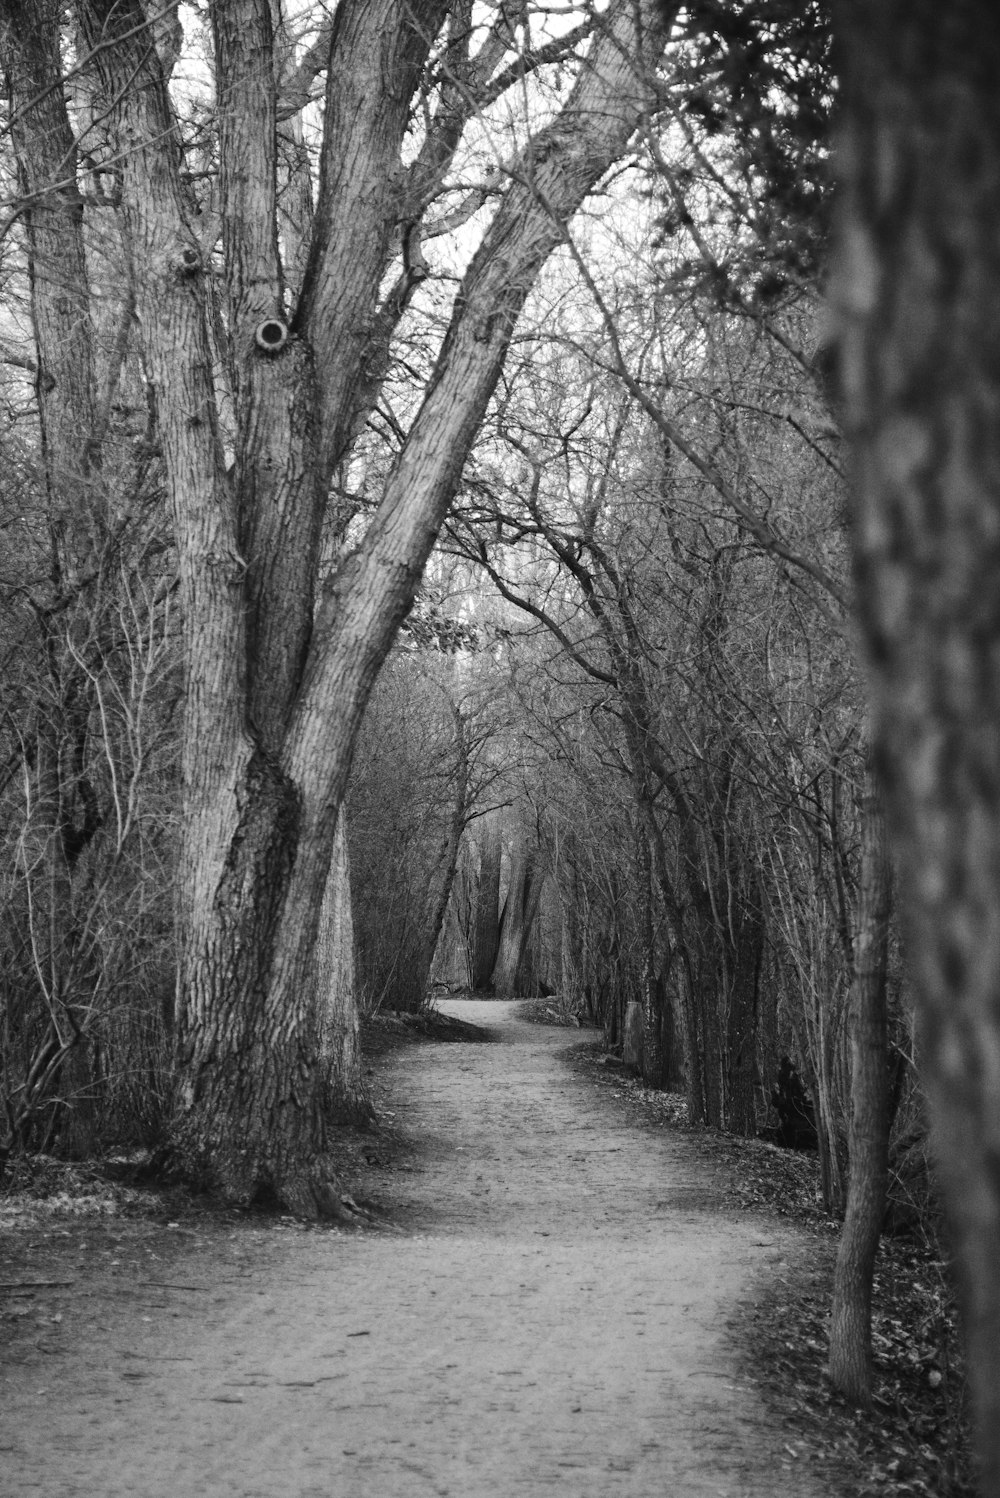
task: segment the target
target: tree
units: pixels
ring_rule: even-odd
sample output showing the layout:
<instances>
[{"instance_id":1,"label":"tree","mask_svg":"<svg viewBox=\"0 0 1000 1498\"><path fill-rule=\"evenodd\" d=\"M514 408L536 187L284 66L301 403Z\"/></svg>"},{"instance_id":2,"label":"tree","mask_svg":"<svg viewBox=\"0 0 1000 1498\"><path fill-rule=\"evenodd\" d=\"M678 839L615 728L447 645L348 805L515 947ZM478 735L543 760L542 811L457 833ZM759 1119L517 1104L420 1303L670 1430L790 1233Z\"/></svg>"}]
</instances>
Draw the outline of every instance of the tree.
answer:
<instances>
[{"instance_id":1,"label":"tree","mask_svg":"<svg viewBox=\"0 0 1000 1498\"><path fill-rule=\"evenodd\" d=\"M874 745L899 876L909 966L921 1010L921 1054L940 1181L957 1267L983 1494L1000 1494L1000 936L1000 422L1000 243L996 231L1000 208L1000 27L994 6L978 0L947 7L893 0L875 8L844 0L835 10L843 94L838 252L832 291L845 425L852 449L854 542L860 621L871 684Z\"/></svg>"},{"instance_id":2,"label":"tree","mask_svg":"<svg viewBox=\"0 0 1000 1498\"><path fill-rule=\"evenodd\" d=\"M216 200L221 211L221 253L212 214L199 214L192 155L169 88L177 41L171 26L151 28L139 0L80 0L75 69L87 107L91 170L113 182L178 553L184 627L183 809L178 902L177 1088L172 1133L173 1156L185 1170L236 1200L268 1191L303 1215L339 1210L325 1146L330 1111L358 1106L351 995L320 982L332 970L323 916L335 925L344 862L333 855L354 742L369 690L406 612L501 369L519 311L568 220L625 146L653 99L650 78L666 34L656 6L619 0L585 28L536 50L499 9L477 52L469 4L343 0L317 39L313 72L290 72L286 23L268 0L238 0L210 7L216 90ZM450 169L465 126L481 106L552 59L566 58L588 28L594 39L559 109L513 150L498 208L465 275L432 371L363 537L350 545L328 515L328 496L379 393L392 334L426 273L419 230ZM293 228L278 229L290 196L279 122L304 104L312 76L326 69L318 190L311 225L301 191ZM17 37L38 35L50 64L60 55L59 11L37 0L8 8L8 58L25 132L64 94L52 77L40 89ZM60 412L74 405L69 380L53 389ZM396 285L379 299L392 260L402 261Z\"/></svg>"},{"instance_id":3,"label":"tree","mask_svg":"<svg viewBox=\"0 0 1000 1498\"><path fill-rule=\"evenodd\" d=\"M844 1226L839 1240L832 1307L829 1369L834 1387L864 1406L870 1405L872 1389L871 1308L874 1266L885 1211L889 1134L888 1022L886 993L891 902L891 872L879 793L870 763L866 767L857 928L851 989L851 1108L849 1153L850 1169Z\"/></svg>"}]
</instances>

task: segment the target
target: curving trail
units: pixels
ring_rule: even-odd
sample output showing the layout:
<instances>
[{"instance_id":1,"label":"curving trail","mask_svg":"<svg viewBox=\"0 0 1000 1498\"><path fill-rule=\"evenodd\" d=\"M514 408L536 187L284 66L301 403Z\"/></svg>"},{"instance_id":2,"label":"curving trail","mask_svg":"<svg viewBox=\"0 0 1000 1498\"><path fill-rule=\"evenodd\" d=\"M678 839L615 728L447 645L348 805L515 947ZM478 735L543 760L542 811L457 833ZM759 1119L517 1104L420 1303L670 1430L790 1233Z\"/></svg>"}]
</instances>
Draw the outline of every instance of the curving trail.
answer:
<instances>
[{"instance_id":1,"label":"curving trail","mask_svg":"<svg viewBox=\"0 0 1000 1498\"><path fill-rule=\"evenodd\" d=\"M571 1073L560 1058L568 1033L518 1022L515 1004L455 1002L441 1007L496 1031L498 1044L415 1045L392 1060L393 1107L418 1146L414 1165L392 1173L382 1193L403 1233L263 1232L194 1240L166 1266L137 1260L112 1307L68 1325L56 1359L40 1351L1 1373L0 1493L9 1498L368 1498L515 1498L556 1493L575 1498L772 1498L785 1487L799 1498L824 1498L828 1491L788 1453L782 1432L768 1426L754 1391L737 1377L726 1331L727 1311L799 1243L786 1228L727 1211L697 1150L685 1137L639 1131L617 1117L612 1100Z\"/></svg>"}]
</instances>

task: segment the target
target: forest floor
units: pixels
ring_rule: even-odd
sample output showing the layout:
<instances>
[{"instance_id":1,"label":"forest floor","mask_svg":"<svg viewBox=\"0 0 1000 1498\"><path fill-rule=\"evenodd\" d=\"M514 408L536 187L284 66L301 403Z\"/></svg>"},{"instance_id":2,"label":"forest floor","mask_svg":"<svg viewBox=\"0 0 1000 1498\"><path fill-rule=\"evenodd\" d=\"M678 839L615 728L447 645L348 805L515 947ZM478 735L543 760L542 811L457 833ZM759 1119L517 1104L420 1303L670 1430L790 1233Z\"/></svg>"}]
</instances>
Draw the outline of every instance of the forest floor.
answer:
<instances>
[{"instance_id":1,"label":"forest floor","mask_svg":"<svg viewBox=\"0 0 1000 1498\"><path fill-rule=\"evenodd\" d=\"M777 1210L758 1165L720 1138L670 1126L673 1103L626 1082L573 1030L529 1023L516 1004L447 1003L452 1021L425 1028L458 1044L406 1044L414 1029L390 1020L374 1030L370 1080L381 1123L377 1133L341 1139L345 1183L375 1217L371 1228L310 1228L287 1218L221 1211L183 1193L109 1183L108 1171L58 1168L0 1199L0 1496L67 1498L402 1498L563 1493L569 1498L769 1498L787 1488L801 1498L932 1491L879 1447L878 1428L832 1406L809 1370L821 1362L818 1325L832 1234ZM492 1044L472 1043L469 1019L484 1027Z\"/></svg>"}]
</instances>

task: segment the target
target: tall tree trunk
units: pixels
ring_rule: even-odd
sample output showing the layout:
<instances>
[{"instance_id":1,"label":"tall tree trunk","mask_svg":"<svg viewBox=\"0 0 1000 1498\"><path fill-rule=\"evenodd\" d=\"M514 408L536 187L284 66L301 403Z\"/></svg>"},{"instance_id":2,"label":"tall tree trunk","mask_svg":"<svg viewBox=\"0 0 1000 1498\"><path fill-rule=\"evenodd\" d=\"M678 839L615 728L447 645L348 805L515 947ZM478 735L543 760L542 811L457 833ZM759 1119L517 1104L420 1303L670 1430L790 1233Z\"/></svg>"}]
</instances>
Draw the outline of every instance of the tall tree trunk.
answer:
<instances>
[{"instance_id":1,"label":"tall tree trunk","mask_svg":"<svg viewBox=\"0 0 1000 1498\"><path fill-rule=\"evenodd\" d=\"M451 815L439 852L434 880L429 891L424 926L424 939L414 988L422 1000L426 998L430 976L457 873L460 847L468 812L468 783L469 757L465 722L460 708L452 704L452 714L455 731L455 771Z\"/></svg>"},{"instance_id":2,"label":"tall tree trunk","mask_svg":"<svg viewBox=\"0 0 1000 1498\"><path fill-rule=\"evenodd\" d=\"M686 923L686 944L690 957L691 983L690 1006L693 1048L698 1054L697 1076L700 1082L699 1120L715 1128L724 1128L723 1055L722 1017L720 1013L721 972L712 905L707 889L702 884L694 894Z\"/></svg>"},{"instance_id":3,"label":"tall tree trunk","mask_svg":"<svg viewBox=\"0 0 1000 1498\"><path fill-rule=\"evenodd\" d=\"M870 762L866 762L855 956L850 999L851 1109L846 1213L839 1243L834 1282L829 1362L830 1377L837 1390L860 1405L870 1406L872 1391L871 1303L874 1268L885 1209L888 1162L888 1066L886 990L889 921L891 910L891 874L881 807Z\"/></svg>"},{"instance_id":4,"label":"tall tree trunk","mask_svg":"<svg viewBox=\"0 0 1000 1498\"><path fill-rule=\"evenodd\" d=\"M360 1046L358 1012L355 1000L355 965L348 841L343 810L338 820L330 868L320 914L316 953L316 976L319 1022L318 1029L320 1058L326 1070L329 1088L327 1111L329 1117L368 1121L372 1116L371 1106L360 1084Z\"/></svg>"},{"instance_id":5,"label":"tall tree trunk","mask_svg":"<svg viewBox=\"0 0 1000 1498\"><path fill-rule=\"evenodd\" d=\"M953 6L890 0L878 6L843 0L836 9L843 81L839 260L832 294L839 323L841 380L853 462L854 541L863 636L872 683L875 749L899 875L909 965L919 1002L922 1054L943 1200L955 1255L979 1459L981 1492L1000 1493L1000 646L1000 238L1000 21L991 0L965 0Z\"/></svg>"},{"instance_id":6,"label":"tall tree trunk","mask_svg":"<svg viewBox=\"0 0 1000 1498\"><path fill-rule=\"evenodd\" d=\"M725 1097L725 1127L733 1133L754 1138L757 1128L757 1099L759 1084L757 1056L760 972L764 947L764 926L758 891L738 888L732 902L731 931L727 934L724 964L724 1000L726 1015Z\"/></svg>"},{"instance_id":7,"label":"tall tree trunk","mask_svg":"<svg viewBox=\"0 0 1000 1498\"><path fill-rule=\"evenodd\" d=\"M653 816L651 804L642 804L644 798L648 798L648 773L643 773L636 794L640 801L640 813L635 831L637 894L639 905L641 984L641 1039L640 1070L643 1082L648 1087L659 1089L664 1085L663 1012L664 988L659 979L659 962L654 930L653 905L653 873L649 826Z\"/></svg>"},{"instance_id":8,"label":"tall tree trunk","mask_svg":"<svg viewBox=\"0 0 1000 1498\"><path fill-rule=\"evenodd\" d=\"M538 867L537 850L525 848L519 839L512 854L508 887L501 915L497 954L490 982L491 991L500 996L512 996L518 994L518 981L526 947L537 912L544 877Z\"/></svg>"},{"instance_id":9,"label":"tall tree trunk","mask_svg":"<svg viewBox=\"0 0 1000 1498\"><path fill-rule=\"evenodd\" d=\"M472 991L485 992L489 987L497 955L499 939L501 862L502 848L500 814L494 811L479 819L477 840L479 859L472 918L470 969Z\"/></svg>"}]
</instances>

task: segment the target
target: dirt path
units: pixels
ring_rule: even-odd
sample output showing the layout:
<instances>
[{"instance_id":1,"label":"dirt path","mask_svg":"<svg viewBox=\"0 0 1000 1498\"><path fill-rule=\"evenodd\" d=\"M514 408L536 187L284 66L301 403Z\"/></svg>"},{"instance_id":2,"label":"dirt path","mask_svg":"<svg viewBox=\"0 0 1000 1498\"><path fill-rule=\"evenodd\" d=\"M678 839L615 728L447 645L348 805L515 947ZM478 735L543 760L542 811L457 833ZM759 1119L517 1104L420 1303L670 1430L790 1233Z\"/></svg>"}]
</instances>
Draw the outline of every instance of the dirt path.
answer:
<instances>
[{"instance_id":1,"label":"dirt path","mask_svg":"<svg viewBox=\"0 0 1000 1498\"><path fill-rule=\"evenodd\" d=\"M284 1231L192 1234L167 1264L148 1247L128 1264L110 1262L118 1299L66 1302L66 1315L13 1366L4 1366L0 1400L0 1493L10 1498L399 1498L508 1498L557 1492L569 1498L772 1498L786 1489L798 1498L824 1498L736 1372L725 1323L733 1303L799 1244L788 1232L725 1210L701 1154L683 1136L642 1132L621 1121L610 1099L571 1072L558 1054L576 1034L523 1024L510 1005L450 1004L449 1012L491 1026L503 1043L409 1047L392 1061L394 1106L408 1133L424 1141L411 1167L389 1174L383 1195L403 1233Z\"/></svg>"}]
</instances>

